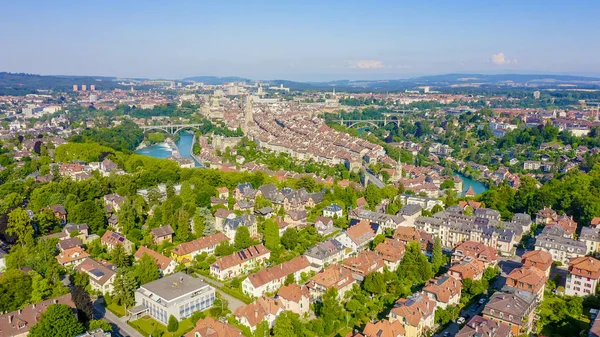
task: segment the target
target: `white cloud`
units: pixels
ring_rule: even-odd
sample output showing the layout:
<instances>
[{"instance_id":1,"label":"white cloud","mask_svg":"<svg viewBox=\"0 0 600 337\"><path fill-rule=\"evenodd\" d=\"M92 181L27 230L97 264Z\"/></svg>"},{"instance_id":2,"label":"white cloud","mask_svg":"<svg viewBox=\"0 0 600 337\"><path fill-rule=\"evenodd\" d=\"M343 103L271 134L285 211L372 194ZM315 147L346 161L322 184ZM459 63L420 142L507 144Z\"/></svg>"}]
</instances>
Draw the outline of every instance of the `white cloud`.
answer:
<instances>
[{"instance_id":1,"label":"white cloud","mask_svg":"<svg viewBox=\"0 0 600 337\"><path fill-rule=\"evenodd\" d=\"M350 68L363 69L378 69L385 68L385 66L381 61L377 60L357 60L355 61L349 61L348 63L350 67Z\"/></svg>"},{"instance_id":2,"label":"white cloud","mask_svg":"<svg viewBox=\"0 0 600 337\"><path fill-rule=\"evenodd\" d=\"M519 60L515 59L511 60L507 58L503 52L501 52L497 54L493 54L491 57L491 62L496 65L500 65L517 64Z\"/></svg>"}]
</instances>

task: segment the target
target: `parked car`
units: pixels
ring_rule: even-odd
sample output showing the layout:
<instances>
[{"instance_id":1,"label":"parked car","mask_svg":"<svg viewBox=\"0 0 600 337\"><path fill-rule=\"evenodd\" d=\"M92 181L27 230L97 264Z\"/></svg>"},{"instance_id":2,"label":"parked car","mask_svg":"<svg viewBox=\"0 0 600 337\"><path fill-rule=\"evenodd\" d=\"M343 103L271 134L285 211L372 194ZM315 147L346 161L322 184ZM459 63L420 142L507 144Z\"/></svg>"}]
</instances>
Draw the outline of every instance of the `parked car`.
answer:
<instances>
[{"instance_id":1,"label":"parked car","mask_svg":"<svg viewBox=\"0 0 600 337\"><path fill-rule=\"evenodd\" d=\"M456 322L457 324L461 325L465 323L465 318L463 317L459 317Z\"/></svg>"},{"instance_id":2,"label":"parked car","mask_svg":"<svg viewBox=\"0 0 600 337\"><path fill-rule=\"evenodd\" d=\"M481 298L478 303L481 305L485 303L486 303L486 298Z\"/></svg>"}]
</instances>

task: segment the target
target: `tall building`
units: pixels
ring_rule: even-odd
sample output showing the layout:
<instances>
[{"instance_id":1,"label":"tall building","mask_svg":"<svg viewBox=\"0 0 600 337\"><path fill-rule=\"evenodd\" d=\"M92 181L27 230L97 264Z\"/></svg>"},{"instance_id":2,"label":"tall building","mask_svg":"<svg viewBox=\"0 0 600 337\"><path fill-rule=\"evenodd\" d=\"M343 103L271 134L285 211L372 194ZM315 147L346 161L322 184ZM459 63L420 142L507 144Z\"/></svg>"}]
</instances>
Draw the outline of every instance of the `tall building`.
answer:
<instances>
[{"instance_id":1,"label":"tall building","mask_svg":"<svg viewBox=\"0 0 600 337\"><path fill-rule=\"evenodd\" d=\"M87 89L87 85L82 85L81 88L82 91L86 91Z\"/></svg>"},{"instance_id":2,"label":"tall building","mask_svg":"<svg viewBox=\"0 0 600 337\"><path fill-rule=\"evenodd\" d=\"M73 91L77 92L78 90L78 85L73 85Z\"/></svg>"},{"instance_id":3,"label":"tall building","mask_svg":"<svg viewBox=\"0 0 600 337\"><path fill-rule=\"evenodd\" d=\"M243 101L244 117L244 123L242 126L242 131L246 134L248 133L250 124L253 120L253 111L252 100L251 96L247 95L248 96L245 96Z\"/></svg>"},{"instance_id":4,"label":"tall building","mask_svg":"<svg viewBox=\"0 0 600 337\"><path fill-rule=\"evenodd\" d=\"M90 85L90 89L91 91L95 91L96 90L95 85Z\"/></svg>"},{"instance_id":5,"label":"tall building","mask_svg":"<svg viewBox=\"0 0 600 337\"><path fill-rule=\"evenodd\" d=\"M540 91L536 91L533 93L534 99L540 99Z\"/></svg>"}]
</instances>

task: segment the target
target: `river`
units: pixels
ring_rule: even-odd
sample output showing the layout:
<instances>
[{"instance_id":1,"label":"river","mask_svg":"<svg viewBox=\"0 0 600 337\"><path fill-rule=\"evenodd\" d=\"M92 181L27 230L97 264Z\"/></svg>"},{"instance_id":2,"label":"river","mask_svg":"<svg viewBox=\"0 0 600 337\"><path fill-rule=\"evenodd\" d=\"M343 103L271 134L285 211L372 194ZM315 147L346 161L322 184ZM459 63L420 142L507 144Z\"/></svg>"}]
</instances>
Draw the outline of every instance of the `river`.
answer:
<instances>
[{"instance_id":1,"label":"river","mask_svg":"<svg viewBox=\"0 0 600 337\"><path fill-rule=\"evenodd\" d=\"M480 194L488 190L488 188L482 182L469 178L458 172L455 172L454 175L459 177L462 179L463 183L463 189L461 195L464 196L469 187L472 187L476 194Z\"/></svg>"},{"instance_id":2,"label":"river","mask_svg":"<svg viewBox=\"0 0 600 337\"><path fill-rule=\"evenodd\" d=\"M157 144L140 149L135 151L136 153L148 156L159 158L167 158L172 155L171 150L167 143L163 142ZM179 140L177 141L176 145L180 154L184 158L189 158L194 160L196 168L197 167L201 166L191 157L190 152L194 138L193 134L186 132L182 131L179 136Z\"/></svg>"}]
</instances>

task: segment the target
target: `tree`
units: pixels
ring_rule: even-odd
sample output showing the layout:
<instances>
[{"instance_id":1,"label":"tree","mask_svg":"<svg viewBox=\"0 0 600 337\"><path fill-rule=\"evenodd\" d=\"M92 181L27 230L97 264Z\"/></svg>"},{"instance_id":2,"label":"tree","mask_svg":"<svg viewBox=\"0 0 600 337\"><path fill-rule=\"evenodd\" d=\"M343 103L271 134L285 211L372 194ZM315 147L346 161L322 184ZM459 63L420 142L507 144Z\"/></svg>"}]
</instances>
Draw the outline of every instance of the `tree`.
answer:
<instances>
[{"instance_id":1,"label":"tree","mask_svg":"<svg viewBox=\"0 0 600 337\"><path fill-rule=\"evenodd\" d=\"M123 268L118 269L117 274L113 283L113 294L112 292L113 299L118 305L122 305L126 307L135 305L135 301L134 294L137 288L135 278L128 272Z\"/></svg>"},{"instance_id":2,"label":"tree","mask_svg":"<svg viewBox=\"0 0 600 337\"><path fill-rule=\"evenodd\" d=\"M178 330L179 326L179 323L177 319L172 315L170 315L168 322L167 330L170 332L174 332Z\"/></svg>"},{"instance_id":3,"label":"tree","mask_svg":"<svg viewBox=\"0 0 600 337\"><path fill-rule=\"evenodd\" d=\"M184 242L189 240L190 234L190 217L188 213L182 208L177 211L177 225L175 233L178 239Z\"/></svg>"},{"instance_id":4,"label":"tree","mask_svg":"<svg viewBox=\"0 0 600 337\"><path fill-rule=\"evenodd\" d=\"M292 250L297 246L298 242L299 239L297 230L294 228L288 228L284 233L281 238L281 243L284 247L284 248L288 250Z\"/></svg>"},{"instance_id":5,"label":"tree","mask_svg":"<svg viewBox=\"0 0 600 337\"><path fill-rule=\"evenodd\" d=\"M292 284L296 281L293 273L287 275L285 281L284 280L284 285L287 285L285 286Z\"/></svg>"},{"instance_id":6,"label":"tree","mask_svg":"<svg viewBox=\"0 0 600 337\"><path fill-rule=\"evenodd\" d=\"M40 302L47 299L51 297L52 293L52 286L48 279L43 278L41 275L34 271L31 271L30 274L32 274L32 290L31 297L30 301L34 303Z\"/></svg>"},{"instance_id":7,"label":"tree","mask_svg":"<svg viewBox=\"0 0 600 337\"><path fill-rule=\"evenodd\" d=\"M373 184L369 184L371 185L368 185L365 191L365 198L371 208L373 208L381 202L382 198L382 193L380 189L376 186Z\"/></svg>"},{"instance_id":8,"label":"tree","mask_svg":"<svg viewBox=\"0 0 600 337\"><path fill-rule=\"evenodd\" d=\"M45 235L51 230L59 225L59 220L54 214L51 209L46 208L35 215L35 220L37 224L38 230L40 235Z\"/></svg>"},{"instance_id":9,"label":"tree","mask_svg":"<svg viewBox=\"0 0 600 337\"><path fill-rule=\"evenodd\" d=\"M444 190L445 189L450 189L455 187L455 183L454 180L450 179L446 179L441 183L440 188Z\"/></svg>"},{"instance_id":10,"label":"tree","mask_svg":"<svg viewBox=\"0 0 600 337\"><path fill-rule=\"evenodd\" d=\"M34 230L32 226L31 221L26 211L20 208L16 208L8 214L8 222L6 232L7 234L16 236L16 242L22 246L26 246L32 247L34 244L33 234L34 236Z\"/></svg>"},{"instance_id":11,"label":"tree","mask_svg":"<svg viewBox=\"0 0 600 337\"><path fill-rule=\"evenodd\" d=\"M72 337L82 333L85 331L84 325L80 323L75 316L72 308L63 304L51 304L41 316L40 320L36 324L32 326L29 332L29 336L34 337Z\"/></svg>"},{"instance_id":12,"label":"tree","mask_svg":"<svg viewBox=\"0 0 600 337\"><path fill-rule=\"evenodd\" d=\"M118 223L123 233L128 234L132 229L136 228L137 218L136 211L130 199L126 198L123 204L117 213Z\"/></svg>"},{"instance_id":13,"label":"tree","mask_svg":"<svg viewBox=\"0 0 600 337\"><path fill-rule=\"evenodd\" d=\"M93 200L87 200L76 204L69 211L69 221L76 223L86 223L89 225L91 232L95 233L102 229L104 229L106 224L105 221L104 211L102 207L94 202Z\"/></svg>"},{"instance_id":14,"label":"tree","mask_svg":"<svg viewBox=\"0 0 600 337\"><path fill-rule=\"evenodd\" d=\"M432 255L432 269L435 275L437 273L441 267L445 264L445 259L443 254L441 242L440 238L436 236L435 238Z\"/></svg>"},{"instance_id":15,"label":"tree","mask_svg":"<svg viewBox=\"0 0 600 337\"><path fill-rule=\"evenodd\" d=\"M218 256L226 256L231 254L235 252L236 248L228 241L224 241L220 243L215 247L215 255Z\"/></svg>"},{"instance_id":16,"label":"tree","mask_svg":"<svg viewBox=\"0 0 600 337\"><path fill-rule=\"evenodd\" d=\"M250 235L249 229L245 226L238 226L234 239L234 244L235 248L239 250L247 248L253 245L253 241Z\"/></svg>"},{"instance_id":17,"label":"tree","mask_svg":"<svg viewBox=\"0 0 600 337\"><path fill-rule=\"evenodd\" d=\"M16 310L20 307L28 302L32 293L32 281L30 276L18 269L10 269L0 276L0 312L8 312Z\"/></svg>"},{"instance_id":18,"label":"tree","mask_svg":"<svg viewBox=\"0 0 600 337\"><path fill-rule=\"evenodd\" d=\"M319 317L323 319L325 325L324 328L326 334L331 334L335 329L338 325L342 317L343 309L338 299L338 295L337 291L335 287L331 287L330 289L325 292L323 296L321 305L318 311Z\"/></svg>"},{"instance_id":19,"label":"tree","mask_svg":"<svg viewBox=\"0 0 600 337\"><path fill-rule=\"evenodd\" d=\"M383 274L378 272L373 272L366 277L363 283L363 288L371 293L376 294L380 294L385 293L386 289L386 285Z\"/></svg>"},{"instance_id":20,"label":"tree","mask_svg":"<svg viewBox=\"0 0 600 337\"><path fill-rule=\"evenodd\" d=\"M376 247L381 243L385 241L385 235L383 234L379 234L375 236L375 237L371 243L371 247L374 249Z\"/></svg>"},{"instance_id":21,"label":"tree","mask_svg":"<svg viewBox=\"0 0 600 337\"><path fill-rule=\"evenodd\" d=\"M433 206L431 210L431 213L434 214L439 213L437 212L443 211L443 207L438 204L437 204Z\"/></svg>"},{"instance_id":22,"label":"tree","mask_svg":"<svg viewBox=\"0 0 600 337\"><path fill-rule=\"evenodd\" d=\"M400 279L406 279L417 285L423 284L433 276L431 265L425 255L421 251L421 246L419 242L413 241L406 246L405 254L397 270L398 275Z\"/></svg>"},{"instance_id":23,"label":"tree","mask_svg":"<svg viewBox=\"0 0 600 337\"><path fill-rule=\"evenodd\" d=\"M72 298L74 302L78 312L78 316L79 320L85 323L93 319L93 308L91 299L89 294L83 287L79 286L74 286L72 289Z\"/></svg>"},{"instance_id":24,"label":"tree","mask_svg":"<svg viewBox=\"0 0 600 337\"><path fill-rule=\"evenodd\" d=\"M129 265L129 257L122 244L117 244L117 245L113 247L112 251L110 252L111 260L112 263L119 268L125 267Z\"/></svg>"},{"instance_id":25,"label":"tree","mask_svg":"<svg viewBox=\"0 0 600 337\"><path fill-rule=\"evenodd\" d=\"M279 227L273 220L269 219L270 220L265 221L263 239L264 237L265 246L272 251L279 249L280 244Z\"/></svg>"},{"instance_id":26,"label":"tree","mask_svg":"<svg viewBox=\"0 0 600 337\"><path fill-rule=\"evenodd\" d=\"M153 257L145 253L140 260L136 262L133 272L137 281L139 285L142 285L158 279L160 278L160 271Z\"/></svg>"},{"instance_id":27,"label":"tree","mask_svg":"<svg viewBox=\"0 0 600 337\"><path fill-rule=\"evenodd\" d=\"M277 317L274 323L273 332L273 337L295 337L299 336L295 333L292 321L286 311Z\"/></svg>"},{"instance_id":28,"label":"tree","mask_svg":"<svg viewBox=\"0 0 600 337\"><path fill-rule=\"evenodd\" d=\"M89 323L89 330L94 330L99 328L106 332L111 332L112 330L113 329L111 324L104 320L98 319L100 320L91 320Z\"/></svg>"}]
</instances>

